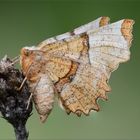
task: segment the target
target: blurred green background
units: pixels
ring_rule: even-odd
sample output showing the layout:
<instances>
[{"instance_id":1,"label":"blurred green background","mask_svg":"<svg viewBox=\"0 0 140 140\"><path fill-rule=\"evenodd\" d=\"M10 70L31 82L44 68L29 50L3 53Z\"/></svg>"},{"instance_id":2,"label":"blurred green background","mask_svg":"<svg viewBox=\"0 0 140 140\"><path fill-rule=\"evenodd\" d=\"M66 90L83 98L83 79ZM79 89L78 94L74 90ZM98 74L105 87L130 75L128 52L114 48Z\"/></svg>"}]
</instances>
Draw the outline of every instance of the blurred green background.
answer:
<instances>
[{"instance_id":1,"label":"blurred green background","mask_svg":"<svg viewBox=\"0 0 140 140\"><path fill-rule=\"evenodd\" d=\"M39 0L31 1L11 1L6 0L4 1L0 1L0 59L6 54L11 57L19 56L20 49L25 46L30 46L38 44L45 39L67 31L69 31L76 27L89 22L101 16L109 16L112 22L125 18L131 18L135 20L134 31L133 30L134 38L131 50L132 53L130 61L120 66L118 70L113 73L110 80L110 84L112 88L112 91L107 102L99 101L101 107L101 111L97 113L93 113L88 117L83 116L79 118L73 115L67 115L64 111L60 109L56 102L54 109L45 124L41 124L35 110L33 114L28 121L27 128L30 132L29 139L32 140L82 140L86 139L91 140L95 139L100 140L105 140L140 139L140 15L138 11L140 11L140 1L132 0L76 0L54 1L56 0L44 1ZM14 139L14 132L12 127L6 121L1 118L0 121L0 140Z\"/></svg>"}]
</instances>

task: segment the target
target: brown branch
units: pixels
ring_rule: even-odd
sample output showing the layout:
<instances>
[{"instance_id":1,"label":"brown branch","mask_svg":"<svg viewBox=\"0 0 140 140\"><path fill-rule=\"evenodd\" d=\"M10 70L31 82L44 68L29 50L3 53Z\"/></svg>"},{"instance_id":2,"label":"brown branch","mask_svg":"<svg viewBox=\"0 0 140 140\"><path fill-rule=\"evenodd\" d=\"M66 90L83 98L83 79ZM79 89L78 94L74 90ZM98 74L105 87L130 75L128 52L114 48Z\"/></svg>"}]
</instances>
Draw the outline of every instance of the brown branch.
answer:
<instances>
[{"instance_id":1,"label":"brown branch","mask_svg":"<svg viewBox=\"0 0 140 140\"><path fill-rule=\"evenodd\" d=\"M28 100L30 96L30 93L27 84L25 83L21 91L18 90L18 88L22 82L24 78L21 72L12 65L12 61L9 58L5 57L0 61L0 111L2 115L2 117L8 121L14 128L15 133L16 137L16 140L27 140L28 138L28 133L26 129L26 123L28 119L31 115L32 109L32 101L30 104L28 108L27 110L27 108Z\"/></svg>"}]
</instances>

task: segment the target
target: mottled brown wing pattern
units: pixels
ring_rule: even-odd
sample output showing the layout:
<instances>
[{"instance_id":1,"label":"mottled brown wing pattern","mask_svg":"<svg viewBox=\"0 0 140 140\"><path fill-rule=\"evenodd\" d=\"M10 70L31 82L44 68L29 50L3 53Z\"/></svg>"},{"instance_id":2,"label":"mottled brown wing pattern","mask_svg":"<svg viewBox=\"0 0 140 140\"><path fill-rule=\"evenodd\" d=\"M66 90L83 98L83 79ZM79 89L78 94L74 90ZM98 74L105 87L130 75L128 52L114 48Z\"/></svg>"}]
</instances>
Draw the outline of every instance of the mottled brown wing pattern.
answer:
<instances>
[{"instance_id":1,"label":"mottled brown wing pattern","mask_svg":"<svg viewBox=\"0 0 140 140\"><path fill-rule=\"evenodd\" d=\"M101 17L96 20L89 23L78 28L77 28L71 32L66 33L46 40L41 43L36 47L24 47L21 51L21 57L20 61L22 68L23 73L26 77L28 81L29 86L33 96L33 100L41 121L44 122L51 111L53 107L55 88L57 92L61 92L62 88L65 84L70 82L72 78L75 74L77 70L79 63L79 59L82 52L84 48L84 44L87 40L85 34L84 36L80 35L90 30L95 30L100 27L108 24L110 18L106 17ZM74 36L72 35L78 35L76 36L72 37ZM54 89L54 85L55 83L55 87Z\"/></svg>"},{"instance_id":2,"label":"mottled brown wing pattern","mask_svg":"<svg viewBox=\"0 0 140 140\"><path fill-rule=\"evenodd\" d=\"M99 111L99 106L97 103L97 99L107 99L106 92L110 91L110 87L108 86L108 82L111 72L117 68L118 64L127 61L129 58L130 53L129 49L131 42L132 38L132 34L131 34L133 22L132 20L122 20L118 22L111 24L107 25L109 21L109 17L102 17L90 23L77 28L71 32L67 33L48 39L44 41L36 47L26 47L21 50L21 63L22 69L24 74L27 78L36 108L42 122L44 122L49 114L53 107L54 97L54 92L58 92L59 99L62 106L68 113L73 112L79 116L83 113L87 116L91 110Z\"/></svg>"},{"instance_id":3,"label":"mottled brown wing pattern","mask_svg":"<svg viewBox=\"0 0 140 140\"><path fill-rule=\"evenodd\" d=\"M111 90L109 86L108 87L108 82L111 72L117 69L119 63L125 62L129 60L130 54L129 48L131 44L132 36L132 32L131 34L133 22L132 20L121 20L121 21L99 28L97 32L93 32L91 31L87 32L88 37L89 37L87 41L89 45L88 55L83 56L83 60L88 58L90 63L86 64L81 63L79 66L75 76L71 83L67 84L62 90L60 94L60 98L62 102L62 105L66 108L67 112L71 112L76 113L79 117L83 112L86 116L87 115L89 114L90 110L94 110L98 111L99 107L97 103L97 99L101 98L106 100L107 99L106 92L110 91Z\"/></svg>"}]
</instances>

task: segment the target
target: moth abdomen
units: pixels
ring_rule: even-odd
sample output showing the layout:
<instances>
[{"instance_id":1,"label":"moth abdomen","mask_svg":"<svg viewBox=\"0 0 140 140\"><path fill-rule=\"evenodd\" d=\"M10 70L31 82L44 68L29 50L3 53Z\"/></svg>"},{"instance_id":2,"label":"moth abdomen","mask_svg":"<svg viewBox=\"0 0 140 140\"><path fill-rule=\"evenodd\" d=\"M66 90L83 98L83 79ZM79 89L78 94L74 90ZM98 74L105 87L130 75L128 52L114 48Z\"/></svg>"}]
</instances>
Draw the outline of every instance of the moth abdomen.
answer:
<instances>
[{"instance_id":1,"label":"moth abdomen","mask_svg":"<svg viewBox=\"0 0 140 140\"><path fill-rule=\"evenodd\" d=\"M37 83L32 83L30 86L32 91L34 103L35 103L35 106L40 117L41 122L45 122L45 121L50 113L53 107L54 99L54 89L52 83L49 78L45 73L44 75L40 75L40 77L38 81L35 82Z\"/></svg>"}]
</instances>

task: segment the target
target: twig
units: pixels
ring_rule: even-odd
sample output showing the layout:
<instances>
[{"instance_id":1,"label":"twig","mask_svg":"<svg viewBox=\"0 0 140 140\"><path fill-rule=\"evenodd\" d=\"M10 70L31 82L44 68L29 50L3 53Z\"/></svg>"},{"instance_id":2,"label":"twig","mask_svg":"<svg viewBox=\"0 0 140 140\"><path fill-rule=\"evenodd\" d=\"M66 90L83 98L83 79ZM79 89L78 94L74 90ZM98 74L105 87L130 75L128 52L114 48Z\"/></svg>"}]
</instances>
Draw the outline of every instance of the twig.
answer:
<instances>
[{"instance_id":1,"label":"twig","mask_svg":"<svg viewBox=\"0 0 140 140\"><path fill-rule=\"evenodd\" d=\"M12 65L11 66L12 62L9 58L5 57L0 61L0 111L2 115L2 117L8 121L14 128L15 133L16 137L16 140L27 140L29 134L26 129L26 123L28 119L31 115L32 109L32 103L31 101L27 110L27 107L28 102L30 95L30 93L28 87L26 83L23 86L21 91L17 90L18 88L21 84L24 78L21 72Z\"/></svg>"}]
</instances>

